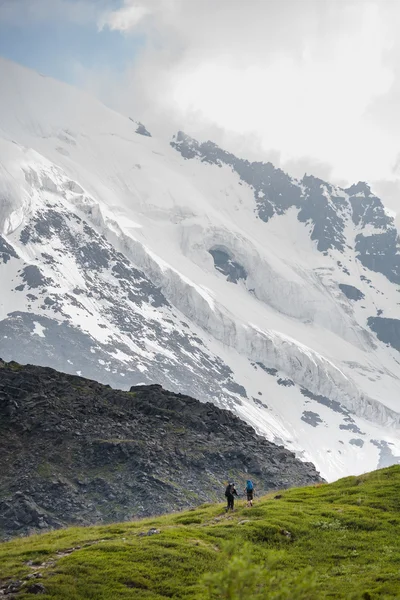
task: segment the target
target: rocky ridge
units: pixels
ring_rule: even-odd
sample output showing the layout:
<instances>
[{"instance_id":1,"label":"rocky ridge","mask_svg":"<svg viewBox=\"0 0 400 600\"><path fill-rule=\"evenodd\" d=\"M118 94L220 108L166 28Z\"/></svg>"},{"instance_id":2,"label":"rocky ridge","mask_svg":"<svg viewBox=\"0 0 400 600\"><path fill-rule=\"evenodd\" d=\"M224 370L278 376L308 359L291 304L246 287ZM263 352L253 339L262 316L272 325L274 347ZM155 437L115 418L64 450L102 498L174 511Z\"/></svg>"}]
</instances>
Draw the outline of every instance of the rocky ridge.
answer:
<instances>
[{"instance_id":1,"label":"rocky ridge","mask_svg":"<svg viewBox=\"0 0 400 600\"><path fill-rule=\"evenodd\" d=\"M300 462L291 452L256 435L253 429L230 412L183 395L170 392L157 385L133 386L129 392L120 391L87 379L58 372L49 368L0 361L0 451L3 458L0 482L0 536L4 537L68 525L120 521L191 507L203 502L221 500L226 479L233 478L240 486L250 476L260 492L322 481L313 464Z\"/></svg>"}]
</instances>

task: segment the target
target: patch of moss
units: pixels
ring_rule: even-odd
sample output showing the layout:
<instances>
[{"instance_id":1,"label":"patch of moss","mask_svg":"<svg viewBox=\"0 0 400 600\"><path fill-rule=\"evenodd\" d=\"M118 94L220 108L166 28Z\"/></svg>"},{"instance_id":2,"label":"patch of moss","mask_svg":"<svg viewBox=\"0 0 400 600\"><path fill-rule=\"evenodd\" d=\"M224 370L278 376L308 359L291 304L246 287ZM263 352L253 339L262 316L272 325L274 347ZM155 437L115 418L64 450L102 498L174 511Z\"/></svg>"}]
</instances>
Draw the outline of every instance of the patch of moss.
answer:
<instances>
[{"instance_id":1,"label":"patch of moss","mask_svg":"<svg viewBox=\"0 0 400 600\"><path fill-rule=\"evenodd\" d=\"M52 477L53 475L54 470L50 463L46 462L42 462L37 468L37 474L41 477L48 479Z\"/></svg>"}]
</instances>

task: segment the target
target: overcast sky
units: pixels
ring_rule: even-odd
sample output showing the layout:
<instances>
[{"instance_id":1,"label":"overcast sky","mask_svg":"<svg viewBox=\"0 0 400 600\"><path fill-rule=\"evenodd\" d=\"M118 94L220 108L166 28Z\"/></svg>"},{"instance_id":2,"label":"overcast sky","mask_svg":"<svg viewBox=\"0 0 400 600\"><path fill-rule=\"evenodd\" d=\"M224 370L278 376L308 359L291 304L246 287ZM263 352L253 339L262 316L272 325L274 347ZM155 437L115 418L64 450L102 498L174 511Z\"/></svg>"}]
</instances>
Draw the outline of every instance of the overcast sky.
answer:
<instances>
[{"instance_id":1,"label":"overcast sky","mask_svg":"<svg viewBox=\"0 0 400 600\"><path fill-rule=\"evenodd\" d=\"M178 127L203 139L211 138L227 148L247 157L270 160L300 178L305 171L339 183L367 180L383 195L389 206L400 211L400 0L0 0L0 53L43 72L86 88L113 107L143 121L155 133L170 136Z\"/></svg>"}]
</instances>

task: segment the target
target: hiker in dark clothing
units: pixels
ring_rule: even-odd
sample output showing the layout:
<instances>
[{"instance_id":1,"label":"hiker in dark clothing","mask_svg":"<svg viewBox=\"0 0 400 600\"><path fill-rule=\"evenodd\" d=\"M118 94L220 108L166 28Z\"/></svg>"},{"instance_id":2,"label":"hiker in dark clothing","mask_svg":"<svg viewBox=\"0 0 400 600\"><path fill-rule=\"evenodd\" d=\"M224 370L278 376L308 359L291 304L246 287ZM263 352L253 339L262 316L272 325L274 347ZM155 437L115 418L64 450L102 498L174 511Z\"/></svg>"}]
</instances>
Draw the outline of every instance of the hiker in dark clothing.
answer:
<instances>
[{"instance_id":1,"label":"hiker in dark clothing","mask_svg":"<svg viewBox=\"0 0 400 600\"><path fill-rule=\"evenodd\" d=\"M227 485L225 492L225 495L227 499L227 504L226 511L235 509L234 508L234 495L238 496L235 486L233 482L232 482Z\"/></svg>"}]
</instances>

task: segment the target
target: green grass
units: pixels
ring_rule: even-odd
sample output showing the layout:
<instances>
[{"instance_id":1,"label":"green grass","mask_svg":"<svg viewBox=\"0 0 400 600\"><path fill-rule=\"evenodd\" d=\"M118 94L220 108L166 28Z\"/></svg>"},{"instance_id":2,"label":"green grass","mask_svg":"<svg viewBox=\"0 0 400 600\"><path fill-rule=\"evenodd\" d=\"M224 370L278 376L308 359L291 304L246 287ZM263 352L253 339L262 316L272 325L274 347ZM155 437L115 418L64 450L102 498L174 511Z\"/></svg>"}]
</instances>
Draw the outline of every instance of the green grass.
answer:
<instances>
[{"instance_id":1,"label":"green grass","mask_svg":"<svg viewBox=\"0 0 400 600\"><path fill-rule=\"evenodd\" d=\"M45 461L38 465L37 469L37 473L40 477L45 478L50 478L53 476L54 472L54 468L49 462Z\"/></svg>"},{"instance_id":2,"label":"green grass","mask_svg":"<svg viewBox=\"0 0 400 600\"><path fill-rule=\"evenodd\" d=\"M44 577L36 580L45 586L47 593L40 596L44 600L103 600L126 599L160 600L168 598L204 600L210 599L249 600L314 600L328 598L351 600L400 598L400 465L357 477L350 477L331 484L283 491L281 499L274 499L275 493L258 500L252 509L245 509L243 498L238 503L234 513L225 514L222 504L201 506L194 510L146 520L108 526L66 529L39 536L16 539L0 545L0 585L40 571ZM31 598L29 588L33 580L27 580L17 598ZM160 533L150 536L139 536L151 528L159 529ZM65 556L61 553L79 547Z\"/></svg>"}]
</instances>

